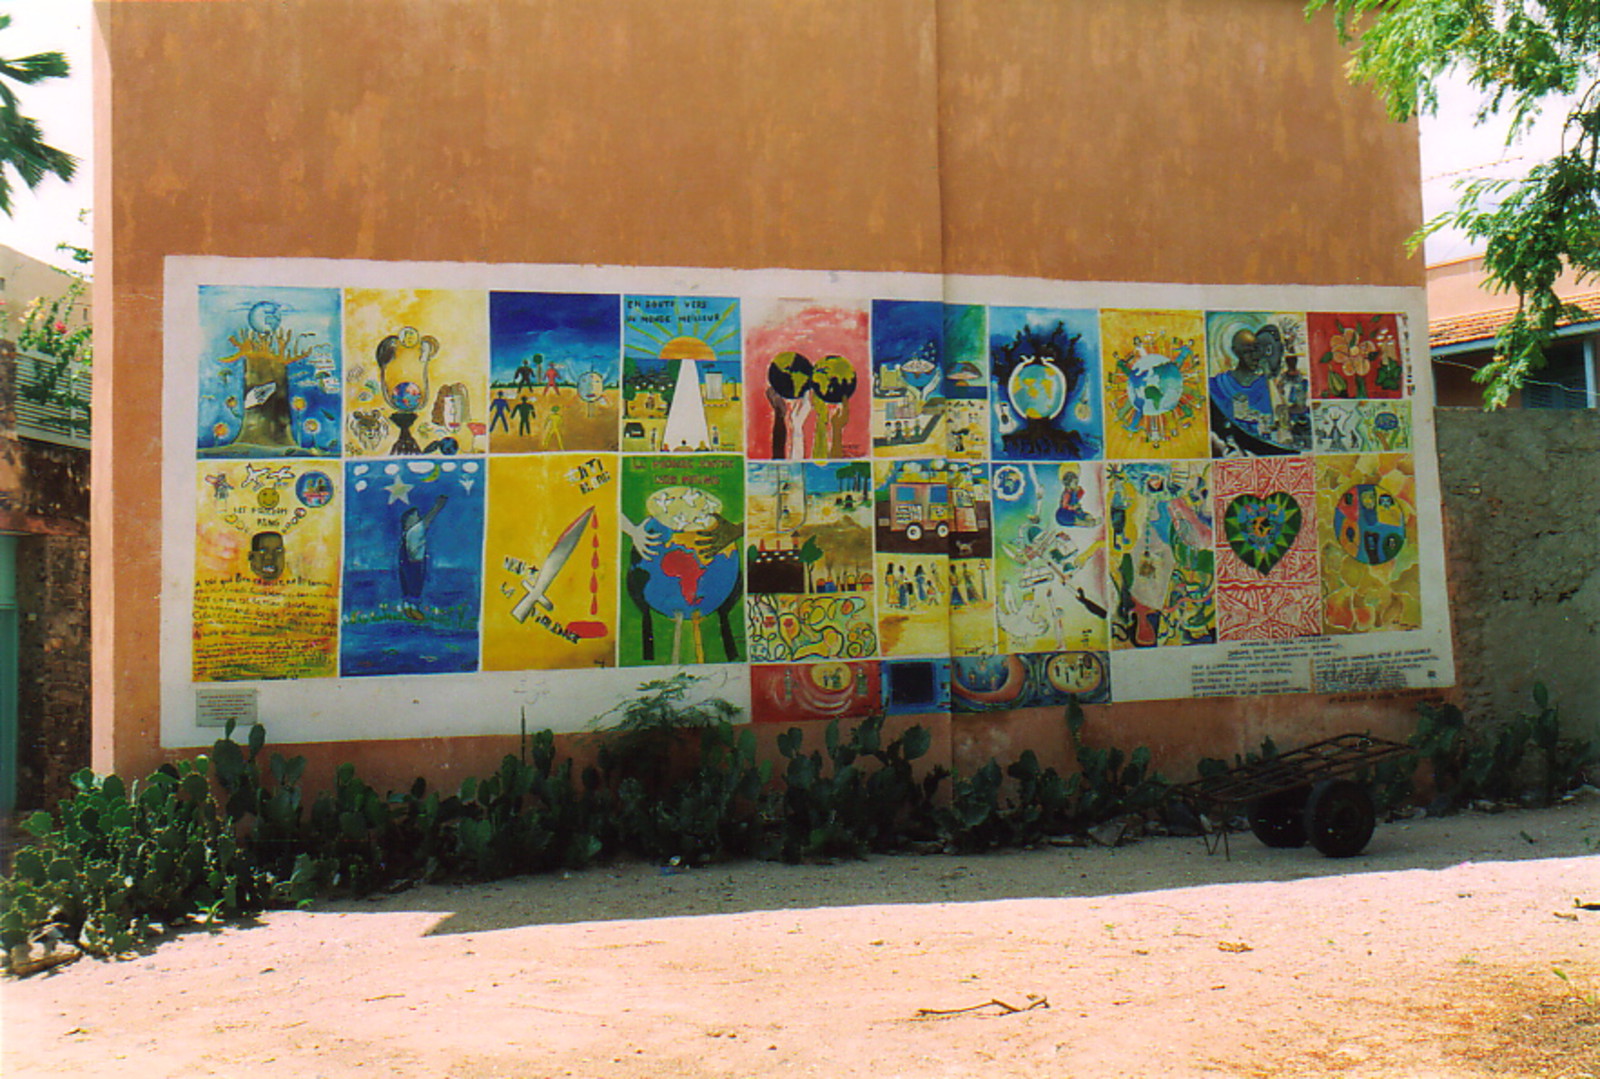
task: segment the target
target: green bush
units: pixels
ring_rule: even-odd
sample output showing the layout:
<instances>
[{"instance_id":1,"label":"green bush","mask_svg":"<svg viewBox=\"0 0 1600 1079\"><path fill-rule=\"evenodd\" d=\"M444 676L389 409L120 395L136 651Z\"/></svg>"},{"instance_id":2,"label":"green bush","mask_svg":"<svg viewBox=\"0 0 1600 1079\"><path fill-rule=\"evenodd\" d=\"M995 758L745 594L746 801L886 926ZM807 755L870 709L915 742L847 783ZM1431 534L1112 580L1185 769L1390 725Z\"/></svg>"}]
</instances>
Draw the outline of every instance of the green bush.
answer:
<instances>
[{"instance_id":1,"label":"green bush","mask_svg":"<svg viewBox=\"0 0 1600 1079\"><path fill-rule=\"evenodd\" d=\"M1425 760L1429 763L1437 801L1445 808L1458 808L1475 800L1528 800L1547 805L1584 782L1589 770L1600 764L1600 749L1591 741L1563 735L1558 710L1550 701L1545 685L1535 684L1532 694L1537 712L1516 717L1489 731L1468 727L1463 712L1454 704L1426 702L1419 706L1421 720L1409 743L1417 749L1411 767Z\"/></svg>"},{"instance_id":2,"label":"green bush","mask_svg":"<svg viewBox=\"0 0 1600 1079\"><path fill-rule=\"evenodd\" d=\"M871 851L895 850L910 838L932 834L934 794L945 773L937 768L920 782L914 778L912 764L931 749L931 733L918 725L886 743L882 738L883 715L866 717L843 738L836 719L825 728L826 765L821 751L801 752L803 737L800 728L791 728L778 738L778 749L785 762L779 854L792 863L808 858L859 857Z\"/></svg>"},{"instance_id":3,"label":"green bush","mask_svg":"<svg viewBox=\"0 0 1600 1079\"><path fill-rule=\"evenodd\" d=\"M845 729L830 722L821 749L804 752L802 731L794 727L777 737L782 772L757 759L755 731L732 725L738 711L725 700L688 701L693 677L678 675L642 684L639 697L621 708L623 729L599 732L598 764L575 778L572 758L559 758L549 729L526 735L493 774L465 779L454 792L433 791L419 778L405 791L380 794L345 763L307 808L303 787L306 758L265 753L265 731L254 726L242 746L229 727L208 755L163 766L139 785L82 771L57 816L39 812L22 825L33 841L17 852L10 876L0 878L0 944L8 951L50 933L102 955L134 948L157 923L195 917L232 917L340 892L356 894L434 879L485 879L580 866L624 853L692 867L727 858L779 857L792 862L934 846L966 852L1023 845L1163 805L1171 788L1151 767L1149 750L1086 746L1082 708L1069 704L1065 721L1078 769L1064 776L1027 751L1006 766L992 760L968 776L933 767L918 778L915 765L931 749L931 733L919 725L886 739L882 714ZM1537 710L1488 733L1468 729L1458 708L1425 704L1409 758L1386 763L1370 778L1393 798L1407 795L1420 760L1429 761L1439 793L1458 804L1476 797L1515 797L1532 769L1546 803L1577 784L1600 759L1594 744L1563 736L1557 712L1541 685L1533 692ZM1237 764L1277 754L1271 740ZM1204 761L1202 776L1227 769L1223 761Z\"/></svg>"},{"instance_id":4,"label":"green bush","mask_svg":"<svg viewBox=\"0 0 1600 1079\"><path fill-rule=\"evenodd\" d=\"M1067 728L1079 770L1064 777L1053 768L1042 767L1031 749L1003 770L997 761L988 762L971 776L954 776L950 804L939 811L940 834L949 848L970 853L996 847L1030 846L1049 836L1080 831L1115 818L1162 806L1171 788L1167 781L1149 768L1151 753L1145 746L1126 753L1115 747L1088 747L1080 738L1087 719L1075 699L1067 705Z\"/></svg>"},{"instance_id":5,"label":"green bush","mask_svg":"<svg viewBox=\"0 0 1600 1079\"><path fill-rule=\"evenodd\" d=\"M267 903L268 886L249 853L235 838L232 823L218 809L209 780L210 760L205 756L162 766L142 784L127 785L117 775L99 777L86 770L72 777L76 793L60 805L60 820L40 811L22 825L35 841L17 852L10 876L0 880L0 944L8 953L49 928L94 954L115 954L144 941L151 925L203 912L210 919L258 912Z\"/></svg>"}]
</instances>

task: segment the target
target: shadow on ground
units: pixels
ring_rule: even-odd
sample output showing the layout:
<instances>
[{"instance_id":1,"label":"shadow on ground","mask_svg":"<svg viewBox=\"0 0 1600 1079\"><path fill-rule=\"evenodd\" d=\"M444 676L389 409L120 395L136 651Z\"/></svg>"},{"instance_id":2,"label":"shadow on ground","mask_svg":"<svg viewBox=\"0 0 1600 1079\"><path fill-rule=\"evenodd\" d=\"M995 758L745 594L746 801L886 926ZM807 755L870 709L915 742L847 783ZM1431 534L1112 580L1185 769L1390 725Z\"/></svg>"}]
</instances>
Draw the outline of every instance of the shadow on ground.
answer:
<instances>
[{"instance_id":1,"label":"shadow on ground","mask_svg":"<svg viewBox=\"0 0 1600 1079\"><path fill-rule=\"evenodd\" d=\"M1246 834L1232 836L1231 854L1208 854L1201 838L1151 838L1116 848L1045 848L974 855L894 855L828 865L792 866L767 862L743 862L682 871L634 862L472 885L421 887L394 895L318 906L328 911L438 912L442 917L428 935L475 933L517 927L857 905L959 903L1025 898L1091 897L1229 883L1298 880L1321 876L1447 868L1465 862L1578 857L1600 853L1600 794L1587 794L1559 807L1381 824L1364 854L1349 859L1329 860L1312 849L1268 849Z\"/></svg>"}]
</instances>

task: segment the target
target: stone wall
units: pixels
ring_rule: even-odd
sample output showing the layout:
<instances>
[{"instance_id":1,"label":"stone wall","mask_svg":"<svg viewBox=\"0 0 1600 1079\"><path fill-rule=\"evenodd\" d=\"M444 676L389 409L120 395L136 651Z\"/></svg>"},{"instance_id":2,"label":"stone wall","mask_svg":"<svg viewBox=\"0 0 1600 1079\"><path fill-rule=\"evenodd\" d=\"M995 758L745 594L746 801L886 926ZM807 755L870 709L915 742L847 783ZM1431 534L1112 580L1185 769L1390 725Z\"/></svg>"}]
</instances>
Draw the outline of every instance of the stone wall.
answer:
<instances>
[{"instance_id":1,"label":"stone wall","mask_svg":"<svg viewBox=\"0 0 1600 1079\"><path fill-rule=\"evenodd\" d=\"M89 539L82 535L29 535L19 540L16 565L19 626L19 728L17 805L19 809L49 808L70 790L69 776L90 764L91 672L89 620Z\"/></svg>"},{"instance_id":2,"label":"stone wall","mask_svg":"<svg viewBox=\"0 0 1600 1079\"><path fill-rule=\"evenodd\" d=\"M1542 681L1561 710L1565 727L1588 737L1600 737L1600 411L1566 411L1440 409L1436 411L1457 676L1463 706L1472 722L1489 725L1532 709L1531 690Z\"/></svg>"}]
</instances>

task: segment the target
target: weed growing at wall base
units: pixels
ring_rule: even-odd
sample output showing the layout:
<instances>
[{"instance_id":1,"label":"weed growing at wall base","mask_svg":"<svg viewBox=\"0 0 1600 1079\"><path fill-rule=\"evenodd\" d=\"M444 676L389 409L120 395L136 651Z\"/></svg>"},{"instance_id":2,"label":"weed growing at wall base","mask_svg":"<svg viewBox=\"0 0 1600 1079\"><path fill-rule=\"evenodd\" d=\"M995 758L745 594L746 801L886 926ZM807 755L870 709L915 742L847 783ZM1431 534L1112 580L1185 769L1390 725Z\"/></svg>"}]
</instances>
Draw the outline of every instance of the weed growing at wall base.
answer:
<instances>
[{"instance_id":1,"label":"weed growing at wall base","mask_svg":"<svg viewBox=\"0 0 1600 1079\"><path fill-rule=\"evenodd\" d=\"M0 943L12 971L26 970L37 942L61 940L92 954L111 955L137 947L165 923L237 917L335 894L360 894L443 878L478 880L583 866L597 859L631 855L685 866L754 855L796 862L908 849L965 852L1020 846L1164 806L1171 787L1150 765L1149 750L1087 746L1083 711L1073 703L1064 717L1079 769L1064 776L1029 752L1007 765L992 760L968 775L915 766L931 749L932 735L920 725L886 738L881 714L845 730L836 720L824 728L822 748L807 752L800 727L778 736L782 775L757 758L755 732L732 724L738 710L723 700L686 705L687 682L671 680L643 685L638 710L650 720L625 734L667 738L647 749L602 743L601 764L575 777L572 758L559 758L551 731L526 734L493 774L465 779L454 792L431 791L423 780L381 795L345 763L307 808L302 786L307 760L275 753L264 760L265 730L254 726L242 746L228 729L209 754L163 766L139 784L81 771L56 816L38 812L22 825L33 841L16 853L10 876L0 878ZM1450 706L1428 705L1412 741L1416 754L1374 780L1394 795L1410 791L1417 764L1430 761L1438 790L1453 802L1515 794L1525 759L1536 763L1537 790L1546 804L1581 781L1600 759L1593 744L1562 736L1558 713L1541 687L1535 691L1536 711L1488 735L1468 730Z\"/></svg>"}]
</instances>

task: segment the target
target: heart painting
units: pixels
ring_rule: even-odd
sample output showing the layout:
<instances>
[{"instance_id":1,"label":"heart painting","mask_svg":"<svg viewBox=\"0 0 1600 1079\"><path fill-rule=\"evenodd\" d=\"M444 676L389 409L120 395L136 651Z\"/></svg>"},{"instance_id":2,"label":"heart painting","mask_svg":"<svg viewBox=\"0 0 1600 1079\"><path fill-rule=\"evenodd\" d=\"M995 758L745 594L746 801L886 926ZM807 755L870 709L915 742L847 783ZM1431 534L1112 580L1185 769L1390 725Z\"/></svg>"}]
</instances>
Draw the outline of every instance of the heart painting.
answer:
<instances>
[{"instance_id":1,"label":"heart painting","mask_svg":"<svg viewBox=\"0 0 1600 1079\"><path fill-rule=\"evenodd\" d=\"M1224 533L1228 544L1243 562L1264 575L1269 574L1293 545L1301 530L1303 518L1302 508L1296 499L1287 492L1280 491L1262 496L1245 494L1235 498L1226 508L1223 519Z\"/></svg>"}]
</instances>

